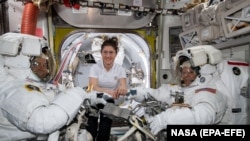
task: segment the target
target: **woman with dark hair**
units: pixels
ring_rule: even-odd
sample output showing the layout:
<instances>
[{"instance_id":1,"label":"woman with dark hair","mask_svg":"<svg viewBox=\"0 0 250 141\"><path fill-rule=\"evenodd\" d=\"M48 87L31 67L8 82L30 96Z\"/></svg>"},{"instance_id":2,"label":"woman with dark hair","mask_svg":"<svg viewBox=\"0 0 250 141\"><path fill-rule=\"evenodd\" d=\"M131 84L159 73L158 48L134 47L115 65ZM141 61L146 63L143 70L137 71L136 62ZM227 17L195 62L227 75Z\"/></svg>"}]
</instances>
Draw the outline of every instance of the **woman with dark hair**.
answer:
<instances>
[{"instance_id":1,"label":"woman with dark hair","mask_svg":"<svg viewBox=\"0 0 250 141\"><path fill-rule=\"evenodd\" d=\"M96 91L107 94L107 95L113 99L113 101L107 101L114 103L116 99L117 99L122 95L126 95L127 91L126 74L125 70L121 65L117 64L114 62L116 57L119 50L118 45L118 38L116 37L112 37L110 38L105 38L104 41L101 46L101 53L102 59L95 64L94 64L90 70L89 77L89 84L93 86L93 90ZM89 115L88 120L88 122L87 131L91 133L92 136L94 141L107 141L109 140L112 122L112 119L109 118L102 113L101 112L99 116L100 120L98 125L98 117Z\"/></svg>"}]
</instances>

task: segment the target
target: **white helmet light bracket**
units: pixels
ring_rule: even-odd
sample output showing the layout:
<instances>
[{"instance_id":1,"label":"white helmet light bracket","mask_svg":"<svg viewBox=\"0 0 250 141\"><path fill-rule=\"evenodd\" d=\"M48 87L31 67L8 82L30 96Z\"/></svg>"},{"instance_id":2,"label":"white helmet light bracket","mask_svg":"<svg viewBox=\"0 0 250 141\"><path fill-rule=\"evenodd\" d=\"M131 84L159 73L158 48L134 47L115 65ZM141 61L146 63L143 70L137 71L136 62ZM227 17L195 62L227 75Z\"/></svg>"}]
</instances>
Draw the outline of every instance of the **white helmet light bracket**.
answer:
<instances>
[{"instance_id":1,"label":"white helmet light bracket","mask_svg":"<svg viewBox=\"0 0 250 141\"><path fill-rule=\"evenodd\" d=\"M43 46L42 45L44 44L42 44L40 39L36 38L23 38L22 47L22 54L28 56L40 56L42 51L41 51Z\"/></svg>"},{"instance_id":2,"label":"white helmet light bracket","mask_svg":"<svg viewBox=\"0 0 250 141\"><path fill-rule=\"evenodd\" d=\"M46 46L48 46L45 40L42 40L42 38L30 35L18 33L10 33L12 32L4 34L0 38L0 54L12 56L15 56L19 54L21 50L21 53L26 56L40 56L42 53L42 48Z\"/></svg>"},{"instance_id":3,"label":"white helmet light bracket","mask_svg":"<svg viewBox=\"0 0 250 141\"><path fill-rule=\"evenodd\" d=\"M18 54L20 46L20 44L18 40L7 40L0 38L0 54L6 55L15 56Z\"/></svg>"},{"instance_id":4,"label":"white helmet light bracket","mask_svg":"<svg viewBox=\"0 0 250 141\"><path fill-rule=\"evenodd\" d=\"M206 64L212 64L212 65L220 63L222 60L222 55L221 51L210 45L203 45L201 46L197 46L184 49L178 52L177 51L176 58L177 60L182 56L188 57L192 66L193 67L202 66Z\"/></svg>"}]
</instances>

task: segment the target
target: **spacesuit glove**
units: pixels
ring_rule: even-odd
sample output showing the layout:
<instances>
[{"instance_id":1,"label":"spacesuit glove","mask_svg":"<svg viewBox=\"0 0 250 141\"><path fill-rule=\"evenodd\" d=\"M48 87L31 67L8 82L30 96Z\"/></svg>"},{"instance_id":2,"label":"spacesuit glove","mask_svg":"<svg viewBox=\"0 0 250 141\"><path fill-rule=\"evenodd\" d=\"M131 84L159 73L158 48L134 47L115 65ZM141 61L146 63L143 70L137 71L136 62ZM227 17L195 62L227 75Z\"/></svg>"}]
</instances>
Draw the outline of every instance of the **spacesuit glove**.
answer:
<instances>
[{"instance_id":1,"label":"spacesuit glove","mask_svg":"<svg viewBox=\"0 0 250 141\"><path fill-rule=\"evenodd\" d=\"M96 106L101 104L104 105L107 103L106 99L103 98L103 96L100 96L100 93L96 91L90 91L92 92L88 93L86 98L89 99L90 99L91 106L95 106L96 108Z\"/></svg>"},{"instance_id":2,"label":"spacesuit glove","mask_svg":"<svg viewBox=\"0 0 250 141\"><path fill-rule=\"evenodd\" d=\"M136 87L138 88L130 89L130 91L127 96L127 99L131 100L135 100L136 102L140 102L144 101L147 97L147 95L148 95L146 91L145 92L142 90L146 89L142 87Z\"/></svg>"},{"instance_id":3,"label":"spacesuit glove","mask_svg":"<svg viewBox=\"0 0 250 141\"><path fill-rule=\"evenodd\" d=\"M157 134L162 130L167 128L167 124L164 120L165 117L164 116L162 112L161 114L159 114L153 117L147 117L146 119L147 121L150 125L151 132L155 135Z\"/></svg>"},{"instance_id":4,"label":"spacesuit glove","mask_svg":"<svg viewBox=\"0 0 250 141\"><path fill-rule=\"evenodd\" d=\"M66 91L67 87L66 89L65 85L59 84L57 84L57 87L59 91Z\"/></svg>"},{"instance_id":5,"label":"spacesuit glove","mask_svg":"<svg viewBox=\"0 0 250 141\"><path fill-rule=\"evenodd\" d=\"M91 135L86 129L80 129L78 133L77 140L78 141L93 141L93 137Z\"/></svg>"}]
</instances>

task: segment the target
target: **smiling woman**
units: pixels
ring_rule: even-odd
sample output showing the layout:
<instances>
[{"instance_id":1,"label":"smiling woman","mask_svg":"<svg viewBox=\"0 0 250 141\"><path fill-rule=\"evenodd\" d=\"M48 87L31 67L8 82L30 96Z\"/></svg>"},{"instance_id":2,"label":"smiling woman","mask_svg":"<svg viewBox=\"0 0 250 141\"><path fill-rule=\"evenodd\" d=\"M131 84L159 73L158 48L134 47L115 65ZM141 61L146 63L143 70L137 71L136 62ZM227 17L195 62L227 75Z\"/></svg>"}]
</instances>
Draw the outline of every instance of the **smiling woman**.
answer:
<instances>
[{"instance_id":1,"label":"smiling woman","mask_svg":"<svg viewBox=\"0 0 250 141\"><path fill-rule=\"evenodd\" d=\"M72 53L70 54L62 71L62 83L64 84L70 81L76 86L84 86L82 87L88 86L89 82L88 79L88 75L92 66L97 62L102 59L101 51L101 47L103 40L105 36L110 37L118 37L119 42L118 46L119 50L115 58L115 63L122 65L126 71L128 87L137 86L149 87L151 84L152 74L150 73L154 71L150 64L151 57L149 44L140 36L136 34L132 33L112 33L98 32L88 33L80 30L72 32L65 37L61 43L60 48L60 54L61 62L64 62L64 58L66 58L68 52L71 51ZM70 70L70 67L73 66L71 62L75 62L72 60L76 60L77 57L79 61L76 67L74 72ZM81 43L77 49L72 48L81 41ZM138 73L144 73L143 77ZM73 55L73 51L77 55L75 56ZM134 72L132 69L139 70ZM67 76L71 74L73 76Z\"/></svg>"},{"instance_id":2,"label":"smiling woman","mask_svg":"<svg viewBox=\"0 0 250 141\"><path fill-rule=\"evenodd\" d=\"M118 45L118 41L117 37L114 37L110 38L106 38L101 47L101 52L103 63L104 66L107 71L109 71L113 66L114 62L119 50Z\"/></svg>"},{"instance_id":3,"label":"smiling woman","mask_svg":"<svg viewBox=\"0 0 250 141\"><path fill-rule=\"evenodd\" d=\"M101 53L102 59L97 62L97 64L93 65L90 71L89 76L89 84L92 84L94 90L106 93L112 97L112 98L117 99L120 95L124 95L127 93L126 78L126 73L124 68L119 64L115 63L115 59L119 51L118 44L118 39L117 37L113 37L111 38L105 38L104 41L101 46Z\"/></svg>"},{"instance_id":4,"label":"smiling woman","mask_svg":"<svg viewBox=\"0 0 250 141\"><path fill-rule=\"evenodd\" d=\"M127 91L126 74L125 69L119 64L115 63L115 59L119 50L118 45L118 38L116 37L113 37L109 38L104 38L104 40L101 46L101 53L102 59L100 60L95 64L91 67L89 75L89 84L93 86L93 90L103 93L104 93L109 96L112 100L110 101L109 99L109 102L114 103L116 99L117 99L121 96L122 96L126 95ZM112 121L113 120L106 116L101 112L100 113L99 120L100 120L98 124L98 117L90 115L88 117L88 123L86 128L91 134L94 140L101 141L107 141L109 140L112 122ZM100 105L95 108L100 108Z\"/></svg>"}]
</instances>

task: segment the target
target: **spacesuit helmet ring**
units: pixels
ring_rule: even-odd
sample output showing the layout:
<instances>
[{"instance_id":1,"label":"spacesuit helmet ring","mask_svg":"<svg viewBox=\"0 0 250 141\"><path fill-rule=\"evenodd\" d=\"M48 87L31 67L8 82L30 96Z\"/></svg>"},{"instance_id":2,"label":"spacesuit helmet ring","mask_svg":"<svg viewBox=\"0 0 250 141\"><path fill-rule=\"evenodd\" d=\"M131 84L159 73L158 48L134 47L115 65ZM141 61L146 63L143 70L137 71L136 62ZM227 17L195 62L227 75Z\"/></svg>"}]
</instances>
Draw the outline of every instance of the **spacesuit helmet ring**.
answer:
<instances>
[{"instance_id":1,"label":"spacesuit helmet ring","mask_svg":"<svg viewBox=\"0 0 250 141\"><path fill-rule=\"evenodd\" d=\"M179 58L178 58L175 70L176 70L176 73L181 73L182 71L183 65L188 64L189 64L189 67L196 72L197 76L198 75L200 70L200 66L193 66L192 64L192 60L186 56L179 56Z\"/></svg>"},{"instance_id":2,"label":"spacesuit helmet ring","mask_svg":"<svg viewBox=\"0 0 250 141\"><path fill-rule=\"evenodd\" d=\"M176 70L175 74L178 82L179 82L180 85L185 86L186 86L193 82L195 79L200 73L199 70L200 72L200 66L194 66L192 65L192 61L189 57L185 56L179 56L177 62L175 70Z\"/></svg>"},{"instance_id":3,"label":"spacesuit helmet ring","mask_svg":"<svg viewBox=\"0 0 250 141\"><path fill-rule=\"evenodd\" d=\"M49 82L55 75L56 68L55 67L55 61L52 55L50 48L46 46L42 48L42 52L40 56L31 56L30 59L30 68L35 75L42 81L45 82Z\"/></svg>"}]
</instances>

